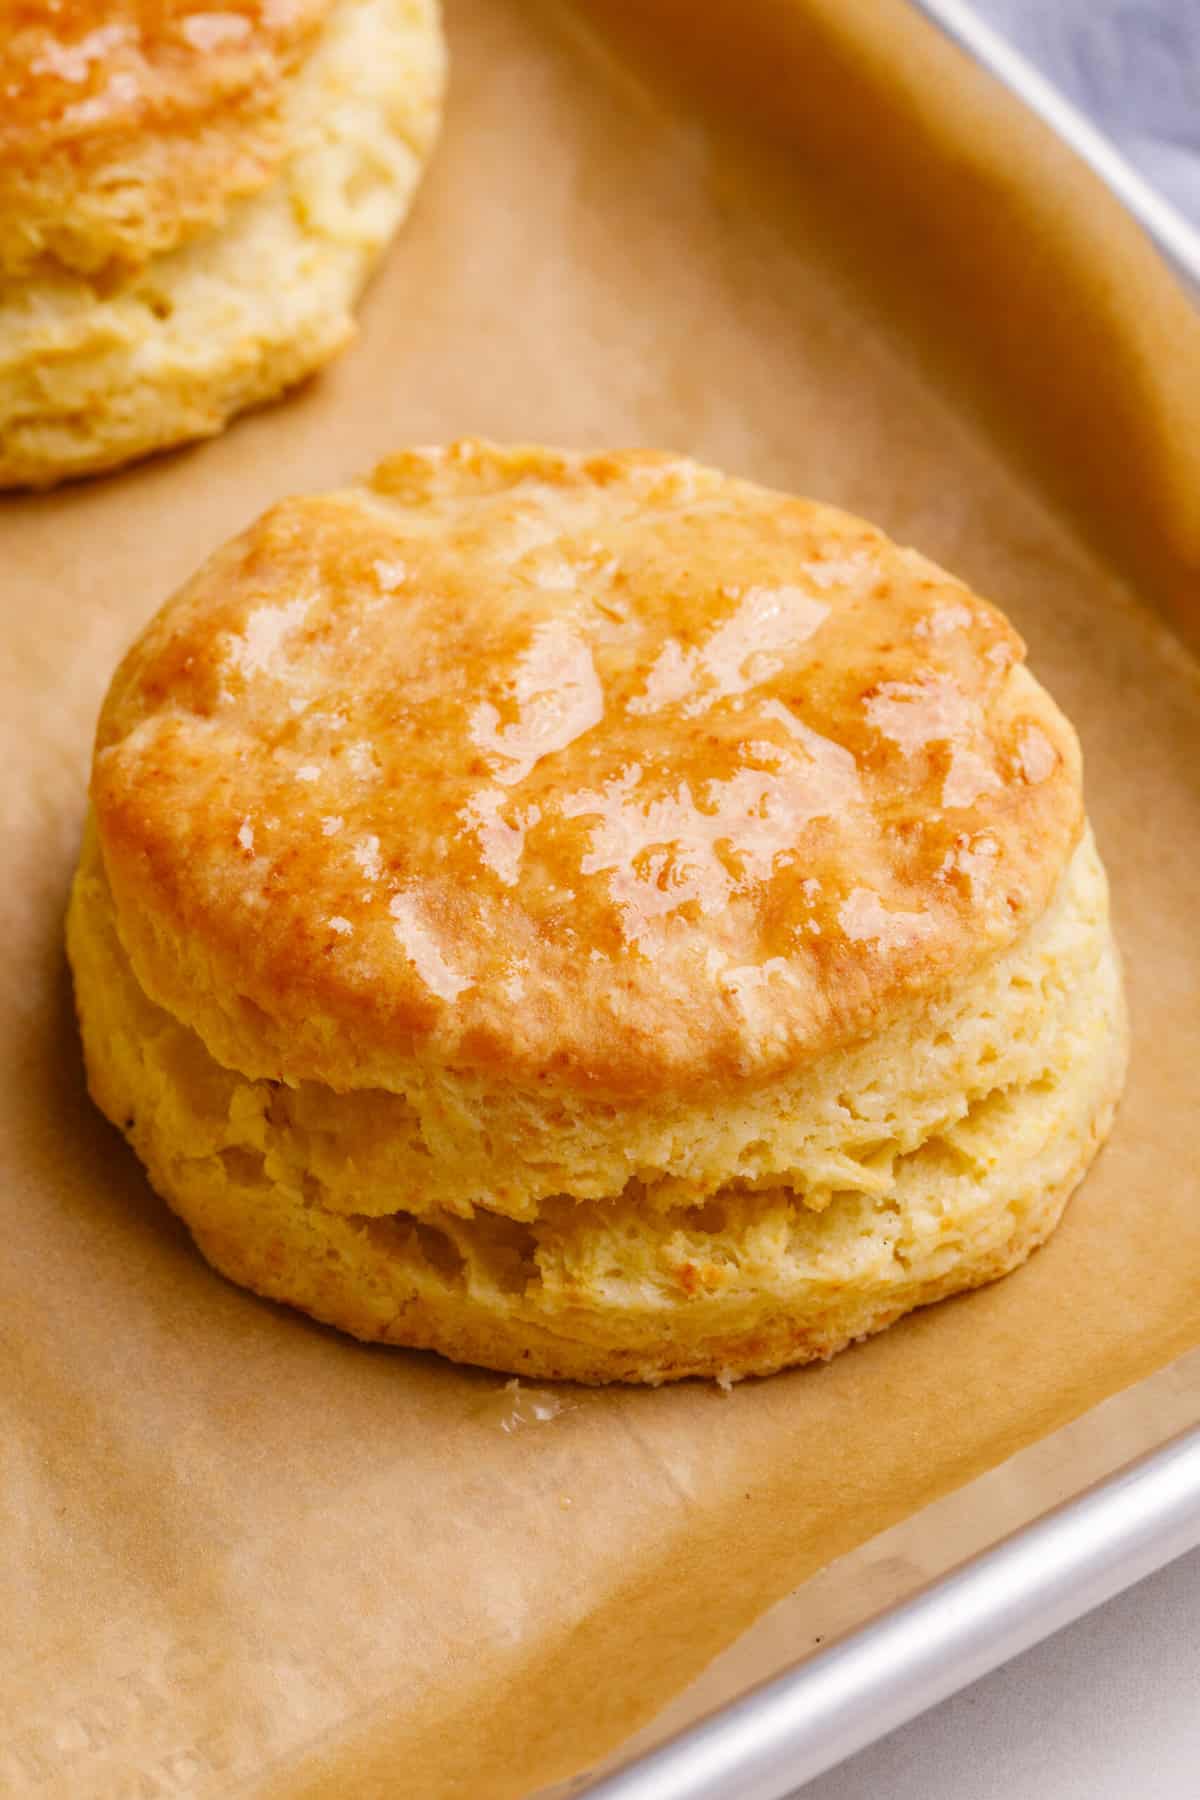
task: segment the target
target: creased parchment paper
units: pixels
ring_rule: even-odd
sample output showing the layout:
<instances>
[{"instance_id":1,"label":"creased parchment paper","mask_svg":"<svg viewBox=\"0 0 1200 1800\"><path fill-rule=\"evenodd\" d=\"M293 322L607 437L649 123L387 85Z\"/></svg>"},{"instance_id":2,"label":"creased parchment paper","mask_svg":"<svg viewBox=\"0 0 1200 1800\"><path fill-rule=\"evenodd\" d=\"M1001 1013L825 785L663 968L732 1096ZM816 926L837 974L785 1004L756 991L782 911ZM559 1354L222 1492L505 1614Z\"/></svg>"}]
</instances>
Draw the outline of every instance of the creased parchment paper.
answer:
<instances>
[{"instance_id":1,"label":"creased parchment paper","mask_svg":"<svg viewBox=\"0 0 1200 1800\"><path fill-rule=\"evenodd\" d=\"M728 104L762 157L596 45L622 8L597 2L587 19L517 0L450 0L453 88L444 141L410 226L366 302L361 341L324 380L210 445L52 496L1 503L3 891L0 1330L3 1557L0 1567L0 1792L7 1796L517 1796L578 1771L637 1729L756 1617L816 1570L1200 1343L1200 1205L1196 1122L1200 1041L1200 700L1194 667L1160 618L1135 606L1118 566L1178 623L1197 603L1198 492L1183 479L1200 439L1195 321L1095 188L939 54L921 112L905 85L926 54L902 8L754 3L723 12L734 48L794 15L819 23L829 56L771 44L761 100L731 50ZM95 714L113 664L132 634L207 552L281 493L334 485L393 446L469 432L583 444L657 442L864 513L961 573L1010 611L1030 641L1033 665L1079 725L1131 983L1134 1071L1114 1137L1051 1246L1007 1283L916 1317L828 1366L739 1387L571 1394L572 1406L514 1430L502 1380L410 1354L366 1350L237 1291L206 1270L85 1098L60 938ZM1030 381L1023 387L994 275L1006 255L979 206L994 310L958 303L977 277L952 282L951 189L1000 166L1041 170L1036 208L1002 207L1017 268L1036 250L1047 301L1021 276ZM870 280L873 192L881 242L910 216L910 256ZM1036 1465L1019 1502L1028 1517L1060 1494L1063 1468ZM1069 418L1088 439L1058 486L1030 473L1067 454ZM927 114L980 127L982 148L914 124ZM880 29L899 82L894 106L866 36ZM876 109L847 134L831 85L842 78L846 106ZM670 0L647 0L638 29L669 28ZM784 101L809 122L789 144Z\"/></svg>"}]
</instances>

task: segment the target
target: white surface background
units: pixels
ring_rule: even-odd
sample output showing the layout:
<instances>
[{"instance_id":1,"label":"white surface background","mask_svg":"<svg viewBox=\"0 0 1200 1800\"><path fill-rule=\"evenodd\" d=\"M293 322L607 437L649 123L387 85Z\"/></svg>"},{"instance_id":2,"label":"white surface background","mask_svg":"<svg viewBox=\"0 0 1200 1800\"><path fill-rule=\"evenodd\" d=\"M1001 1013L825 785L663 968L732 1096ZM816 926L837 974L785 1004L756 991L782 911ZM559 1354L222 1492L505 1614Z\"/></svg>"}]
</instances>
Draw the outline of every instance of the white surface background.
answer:
<instances>
[{"instance_id":1,"label":"white surface background","mask_svg":"<svg viewBox=\"0 0 1200 1800\"><path fill-rule=\"evenodd\" d=\"M1199 1551L1174 1564L802 1789L796 1800L1200 1800L1200 1555Z\"/></svg>"},{"instance_id":2,"label":"white surface background","mask_svg":"<svg viewBox=\"0 0 1200 1800\"><path fill-rule=\"evenodd\" d=\"M1195 222L1200 224L1200 0L971 0L976 9L1008 37L1111 136L1142 173Z\"/></svg>"},{"instance_id":3,"label":"white surface background","mask_svg":"<svg viewBox=\"0 0 1200 1800\"><path fill-rule=\"evenodd\" d=\"M1200 1800L1200 1552L1177 1563L801 1790L802 1800ZM1200 0L974 0L978 7L1112 134L1148 177L1200 223Z\"/></svg>"}]
</instances>

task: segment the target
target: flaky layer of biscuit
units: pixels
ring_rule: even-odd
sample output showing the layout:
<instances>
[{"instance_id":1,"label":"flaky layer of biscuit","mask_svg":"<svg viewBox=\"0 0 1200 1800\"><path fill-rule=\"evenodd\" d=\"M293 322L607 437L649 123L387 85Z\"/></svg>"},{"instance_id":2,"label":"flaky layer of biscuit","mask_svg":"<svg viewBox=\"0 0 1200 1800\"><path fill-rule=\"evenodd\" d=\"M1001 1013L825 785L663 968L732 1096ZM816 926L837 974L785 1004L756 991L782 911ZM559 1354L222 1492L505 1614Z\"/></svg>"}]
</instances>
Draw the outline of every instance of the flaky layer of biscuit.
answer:
<instances>
[{"instance_id":1,"label":"flaky layer of biscuit","mask_svg":"<svg viewBox=\"0 0 1200 1800\"><path fill-rule=\"evenodd\" d=\"M44 485L70 475L103 469L163 447L212 434L240 410L271 398L333 357L353 334L352 307L376 259L406 211L436 131L444 70L435 0L336 0L317 43L283 96L284 130L290 152L280 173L261 191L230 206L219 227L155 257L115 286L63 270L0 283L0 485Z\"/></svg>"},{"instance_id":2,"label":"flaky layer of biscuit","mask_svg":"<svg viewBox=\"0 0 1200 1800\"><path fill-rule=\"evenodd\" d=\"M960 1124L979 1103L1042 1078L1077 988L1086 988L1107 931L1105 878L1089 832L1048 908L1024 939L945 995L904 1014L876 1036L771 1082L697 1105L670 1094L615 1109L574 1092L415 1064L413 1084L404 1095L377 1089L337 1092L316 1082L249 1081L211 1058L199 1037L161 1008L147 1013L142 1052L147 1088L169 1094L185 1061L195 1080L188 1130L191 1157L239 1154L260 1159L272 1180L308 1184L326 1211L383 1217L402 1205L416 1215L446 1213L469 1219L477 1208L530 1221L555 1200L605 1200L636 1191L640 1209L662 1213L700 1205L733 1182L748 1188L783 1187L816 1212L849 1195L886 1196L904 1159ZM94 831L90 827L77 882L76 961L109 957L118 929Z\"/></svg>"},{"instance_id":3,"label":"flaky layer of biscuit","mask_svg":"<svg viewBox=\"0 0 1200 1800\"><path fill-rule=\"evenodd\" d=\"M0 36L0 279L22 277L59 265L109 279L221 221L231 201L260 189L276 174L290 148L285 94L331 5L331 0L224 0L218 9L206 0L32 0Z\"/></svg>"},{"instance_id":4,"label":"flaky layer of biscuit","mask_svg":"<svg viewBox=\"0 0 1200 1800\"><path fill-rule=\"evenodd\" d=\"M364 1338L421 1347L506 1370L584 1380L664 1380L692 1374L738 1377L826 1356L914 1307L1005 1274L1045 1239L1108 1129L1125 1068L1125 1030L1118 964L1109 932L1105 883L1089 837L1042 929L999 962L990 1008L1004 990L1040 994L1043 1004L1007 1028L1025 1039L1016 1062L1005 1062L1004 1030L988 1032L975 1066L993 1069L990 1084L942 1101L942 1117L917 1145L875 1157L875 1189L833 1188L819 1211L789 1189L724 1187L700 1206L653 1206L636 1190L609 1201L552 1200L526 1225L479 1212L470 1220L419 1204L414 1191L393 1190L385 1216L333 1212L323 1174L357 1154L355 1118L306 1165L295 1153L313 1139L260 1136L260 1097L210 1058L198 1038L141 993L117 938L101 880L84 866L73 899L68 935L93 1097L136 1147L158 1189L186 1221L208 1259L234 1279ZM863 1048L844 1110L851 1127L870 1118L895 1070L893 1046L882 1039ZM940 1014L931 1007L923 1054L936 1058L938 1036L970 1038L979 1024L972 1012ZM885 1112L893 1129L908 1129L903 1107Z\"/></svg>"}]
</instances>

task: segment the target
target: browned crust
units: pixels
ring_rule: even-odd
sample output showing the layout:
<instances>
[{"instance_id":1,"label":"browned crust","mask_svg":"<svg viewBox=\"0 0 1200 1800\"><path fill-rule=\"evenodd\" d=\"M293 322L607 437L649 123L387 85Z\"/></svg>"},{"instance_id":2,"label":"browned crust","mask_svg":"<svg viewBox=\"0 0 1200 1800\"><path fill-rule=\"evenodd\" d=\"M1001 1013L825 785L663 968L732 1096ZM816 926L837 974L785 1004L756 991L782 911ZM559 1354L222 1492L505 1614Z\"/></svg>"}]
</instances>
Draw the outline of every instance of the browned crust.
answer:
<instances>
[{"instance_id":1,"label":"browned crust","mask_svg":"<svg viewBox=\"0 0 1200 1800\"><path fill-rule=\"evenodd\" d=\"M218 1060L250 1074L402 1089L413 1058L613 1095L722 1088L759 1080L855 1038L1010 944L1045 907L1082 827L1079 751L1071 727L1023 668L1021 640L995 608L859 520L647 451L595 456L470 444L392 459L364 489L282 504L216 557L151 624L119 670L101 716L91 793L124 944L146 992L198 1031ZM736 619L746 596L784 592L811 634L793 645L770 619ZM720 670L715 648L745 627L748 648ZM693 698L669 698L681 665Z\"/></svg>"}]
</instances>

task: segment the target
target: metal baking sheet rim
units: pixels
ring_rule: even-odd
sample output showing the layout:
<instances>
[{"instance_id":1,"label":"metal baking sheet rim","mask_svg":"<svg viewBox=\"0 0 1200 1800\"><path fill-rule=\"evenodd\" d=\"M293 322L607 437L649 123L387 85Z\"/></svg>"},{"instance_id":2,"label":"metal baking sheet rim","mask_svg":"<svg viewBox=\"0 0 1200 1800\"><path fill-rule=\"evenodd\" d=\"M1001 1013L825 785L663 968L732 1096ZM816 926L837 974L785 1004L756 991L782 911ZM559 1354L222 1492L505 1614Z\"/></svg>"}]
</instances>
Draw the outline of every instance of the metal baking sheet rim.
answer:
<instances>
[{"instance_id":1,"label":"metal baking sheet rim","mask_svg":"<svg viewBox=\"0 0 1200 1800\"><path fill-rule=\"evenodd\" d=\"M1122 1468L831 1645L724 1706L660 1747L595 1782L572 1783L564 1790L587 1800L785 1800L805 1783L1200 1544L1200 1427L1199 1423ZM963 0L909 1L1001 82L1081 156L1134 216L1194 297L1200 298L1200 232L1142 177L1095 125Z\"/></svg>"}]
</instances>

